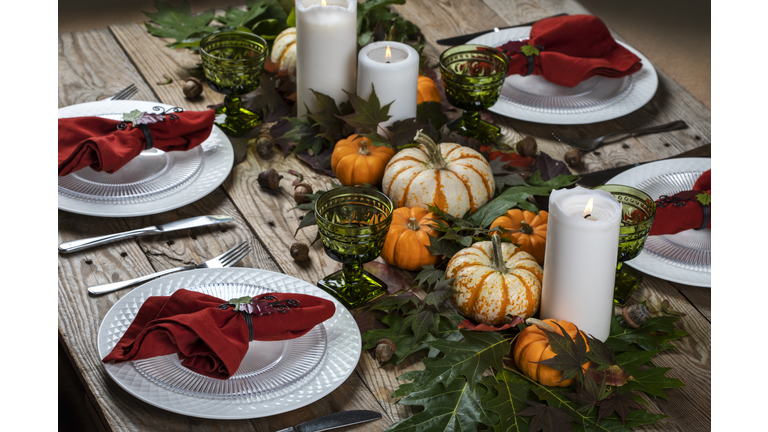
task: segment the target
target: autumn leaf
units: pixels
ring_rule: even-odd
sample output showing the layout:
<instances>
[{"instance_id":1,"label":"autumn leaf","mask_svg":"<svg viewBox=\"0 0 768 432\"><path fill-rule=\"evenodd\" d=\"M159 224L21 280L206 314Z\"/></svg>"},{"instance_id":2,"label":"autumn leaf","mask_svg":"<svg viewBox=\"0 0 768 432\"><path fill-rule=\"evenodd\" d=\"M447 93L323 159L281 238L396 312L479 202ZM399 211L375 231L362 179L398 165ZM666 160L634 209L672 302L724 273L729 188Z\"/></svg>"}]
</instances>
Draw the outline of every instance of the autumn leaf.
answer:
<instances>
[{"instance_id":1,"label":"autumn leaf","mask_svg":"<svg viewBox=\"0 0 768 432\"><path fill-rule=\"evenodd\" d=\"M566 396L580 406L576 411L583 412L588 410L597 405L611 394L611 390L607 388L604 381L597 381L587 374L581 386L577 384L575 393L566 394Z\"/></svg>"},{"instance_id":2,"label":"autumn leaf","mask_svg":"<svg viewBox=\"0 0 768 432\"><path fill-rule=\"evenodd\" d=\"M626 418L630 411L643 408L640 404L636 402L632 396L628 394L621 394L615 393L604 400L600 402L597 422L599 423L600 419L609 416L615 412L621 419L623 425L626 425Z\"/></svg>"},{"instance_id":3,"label":"autumn leaf","mask_svg":"<svg viewBox=\"0 0 768 432\"><path fill-rule=\"evenodd\" d=\"M649 395L662 398L668 401L668 398L662 389L685 387L685 384L678 379L664 376L672 368L662 368L661 367L644 370L635 370L631 372L631 377L624 386L616 388L621 393L628 393L634 390L641 391Z\"/></svg>"},{"instance_id":4,"label":"autumn leaf","mask_svg":"<svg viewBox=\"0 0 768 432\"><path fill-rule=\"evenodd\" d=\"M158 12L150 12L142 11L143 14L150 18L155 25L149 22L144 24L151 35L159 37L175 39L176 43L172 43L165 45L172 49L177 47L182 43L197 43L199 46L199 41L208 34L216 31L216 27L209 25L215 16L214 10L210 10L193 16L191 12L190 4L186 1L182 2L178 7L173 7L169 4L155 1L154 6Z\"/></svg>"},{"instance_id":5,"label":"autumn leaf","mask_svg":"<svg viewBox=\"0 0 768 432\"><path fill-rule=\"evenodd\" d=\"M378 97L375 92L374 87L368 101L355 94L345 91L349 98L349 101L354 109L354 113L348 115L340 116L340 118L353 127L358 128L364 133L372 133L376 132L379 124L391 118L388 113L392 102L382 107Z\"/></svg>"},{"instance_id":6,"label":"autumn leaf","mask_svg":"<svg viewBox=\"0 0 768 432\"><path fill-rule=\"evenodd\" d=\"M511 322L504 324L500 326L494 326L483 323L476 324L472 323L469 319L466 319L459 324L459 329L465 329L475 331L502 331L510 328L515 327L523 320L516 316Z\"/></svg>"},{"instance_id":7,"label":"autumn leaf","mask_svg":"<svg viewBox=\"0 0 768 432\"><path fill-rule=\"evenodd\" d=\"M575 418L571 416L567 410L561 408L549 406L538 402L530 401L525 402L531 406L516 414L518 416L532 416L528 429L529 432L535 432L539 431L548 432L572 431L571 422L578 422Z\"/></svg>"},{"instance_id":8,"label":"autumn leaf","mask_svg":"<svg viewBox=\"0 0 768 432\"><path fill-rule=\"evenodd\" d=\"M585 355L587 351L587 343L580 332L573 340L564 329L558 323L554 323L562 330L562 335L556 332L543 329L548 338L549 346L556 355L554 357L535 363L548 366L552 368L563 372L561 381L576 378L581 382L583 381L584 373L583 365L586 361Z\"/></svg>"},{"instance_id":9,"label":"autumn leaf","mask_svg":"<svg viewBox=\"0 0 768 432\"><path fill-rule=\"evenodd\" d=\"M701 203L704 207L705 206L711 205L711 196L708 192L703 192L703 193L696 195L696 197L697 201Z\"/></svg>"},{"instance_id":10,"label":"autumn leaf","mask_svg":"<svg viewBox=\"0 0 768 432\"><path fill-rule=\"evenodd\" d=\"M318 109L313 113L307 115L320 126L320 131L319 135L324 138L333 143L337 142L340 139L353 133L353 130L349 130L346 123L340 118L341 114L339 107L337 107L335 100L331 97L322 93L312 90L317 99Z\"/></svg>"},{"instance_id":11,"label":"autumn leaf","mask_svg":"<svg viewBox=\"0 0 768 432\"><path fill-rule=\"evenodd\" d=\"M521 51L527 56L537 56L541 55L539 49L535 46L529 43L530 44L524 45L521 47Z\"/></svg>"}]
</instances>

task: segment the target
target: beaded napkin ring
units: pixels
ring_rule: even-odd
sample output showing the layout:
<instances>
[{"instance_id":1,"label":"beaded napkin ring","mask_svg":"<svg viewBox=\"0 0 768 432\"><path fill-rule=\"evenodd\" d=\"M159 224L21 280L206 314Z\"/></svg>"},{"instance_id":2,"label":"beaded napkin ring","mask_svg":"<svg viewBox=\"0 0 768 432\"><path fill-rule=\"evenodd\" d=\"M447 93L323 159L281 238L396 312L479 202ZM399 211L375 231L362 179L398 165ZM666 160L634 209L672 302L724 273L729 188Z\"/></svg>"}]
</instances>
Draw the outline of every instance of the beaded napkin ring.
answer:
<instances>
[{"instance_id":1,"label":"beaded napkin ring","mask_svg":"<svg viewBox=\"0 0 768 432\"><path fill-rule=\"evenodd\" d=\"M277 297L270 295L264 295L261 299L247 296L231 299L229 301L218 306L219 309L226 310L233 305L233 311L237 312L241 312L248 326L249 334L249 342L253 341L253 328L252 315L259 316L268 315L276 311L279 313L288 313L291 307L296 307L300 305L299 300L289 299L278 301Z\"/></svg>"}]
</instances>

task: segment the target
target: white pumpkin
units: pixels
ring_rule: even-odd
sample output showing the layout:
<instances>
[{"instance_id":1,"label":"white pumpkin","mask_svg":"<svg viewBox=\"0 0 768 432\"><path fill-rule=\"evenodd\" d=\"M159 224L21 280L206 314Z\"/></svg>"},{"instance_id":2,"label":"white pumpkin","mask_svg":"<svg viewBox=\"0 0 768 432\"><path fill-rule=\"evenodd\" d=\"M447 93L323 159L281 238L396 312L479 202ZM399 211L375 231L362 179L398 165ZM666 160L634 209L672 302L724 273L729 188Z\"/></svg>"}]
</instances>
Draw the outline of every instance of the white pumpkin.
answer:
<instances>
[{"instance_id":1,"label":"white pumpkin","mask_svg":"<svg viewBox=\"0 0 768 432\"><path fill-rule=\"evenodd\" d=\"M296 38L296 27L289 27L281 32L274 41L270 59L274 63L278 65L279 70L287 70L289 74L295 74L297 57Z\"/></svg>"},{"instance_id":2,"label":"white pumpkin","mask_svg":"<svg viewBox=\"0 0 768 432\"><path fill-rule=\"evenodd\" d=\"M470 148L454 143L445 143L437 144L419 131L414 139L421 146L400 150L390 161L385 169L382 185L382 190L392 201L395 207L419 207L427 209L430 204L455 217L463 217L467 211L473 213L492 198L495 188L495 183L490 165L480 153Z\"/></svg>"},{"instance_id":3,"label":"white pumpkin","mask_svg":"<svg viewBox=\"0 0 768 432\"><path fill-rule=\"evenodd\" d=\"M511 321L507 315L518 316L523 319L529 318L539 310L543 271L532 255L521 250L511 243L502 243L499 235L494 235L491 241L478 242L467 248L463 249L453 256L447 265L445 278L455 278L452 287L455 292L451 298L461 313L481 323L496 325Z\"/></svg>"}]
</instances>

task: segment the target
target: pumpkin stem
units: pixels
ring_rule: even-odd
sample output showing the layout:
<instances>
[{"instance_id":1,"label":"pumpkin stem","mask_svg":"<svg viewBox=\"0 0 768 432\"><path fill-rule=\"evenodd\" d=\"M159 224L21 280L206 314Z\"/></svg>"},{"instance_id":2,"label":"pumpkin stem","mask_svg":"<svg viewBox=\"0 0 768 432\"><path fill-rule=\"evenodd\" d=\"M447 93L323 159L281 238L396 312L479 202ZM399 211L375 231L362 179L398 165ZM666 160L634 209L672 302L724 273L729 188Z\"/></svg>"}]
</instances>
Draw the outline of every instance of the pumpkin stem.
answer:
<instances>
[{"instance_id":1,"label":"pumpkin stem","mask_svg":"<svg viewBox=\"0 0 768 432\"><path fill-rule=\"evenodd\" d=\"M494 234L492 238L492 267L497 271L502 273L506 273L507 269L503 255L503 250L501 244L501 238L498 234Z\"/></svg>"},{"instance_id":2,"label":"pumpkin stem","mask_svg":"<svg viewBox=\"0 0 768 432\"><path fill-rule=\"evenodd\" d=\"M521 225L519 231L520 233L528 235L528 234L532 234L534 231L533 227L525 221L521 221Z\"/></svg>"},{"instance_id":3,"label":"pumpkin stem","mask_svg":"<svg viewBox=\"0 0 768 432\"><path fill-rule=\"evenodd\" d=\"M425 147L430 160L431 169L444 169L447 167L447 163L443 157L440 150L439 145L434 142L431 138L419 130L414 138L415 141Z\"/></svg>"},{"instance_id":4,"label":"pumpkin stem","mask_svg":"<svg viewBox=\"0 0 768 432\"><path fill-rule=\"evenodd\" d=\"M369 148L368 147L366 138L362 138L361 143L360 149L358 152L359 154L364 155L368 155L371 153Z\"/></svg>"},{"instance_id":5,"label":"pumpkin stem","mask_svg":"<svg viewBox=\"0 0 768 432\"><path fill-rule=\"evenodd\" d=\"M412 230L417 231L420 229L420 226L418 222L415 217L410 217L407 227Z\"/></svg>"},{"instance_id":6,"label":"pumpkin stem","mask_svg":"<svg viewBox=\"0 0 768 432\"><path fill-rule=\"evenodd\" d=\"M526 324L531 325L535 325L544 330L550 331L552 332L556 332L555 328L549 324L541 320L534 318L527 318L525 321Z\"/></svg>"}]
</instances>

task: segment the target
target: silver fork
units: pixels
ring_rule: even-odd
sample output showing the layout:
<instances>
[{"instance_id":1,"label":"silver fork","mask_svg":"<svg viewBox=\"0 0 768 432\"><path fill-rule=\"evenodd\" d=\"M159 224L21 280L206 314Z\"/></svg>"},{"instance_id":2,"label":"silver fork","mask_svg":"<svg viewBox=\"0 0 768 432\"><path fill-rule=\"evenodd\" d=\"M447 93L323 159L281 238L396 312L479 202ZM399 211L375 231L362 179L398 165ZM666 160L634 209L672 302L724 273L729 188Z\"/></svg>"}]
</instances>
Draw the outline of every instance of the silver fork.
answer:
<instances>
[{"instance_id":1,"label":"silver fork","mask_svg":"<svg viewBox=\"0 0 768 432\"><path fill-rule=\"evenodd\" d=\"M230 267L238 262L251 251L251 247L248 242L244 242L239 245L229 250L221 255L197 265L192 265L173 268L154 273L129 280L91 286L87 290L93 294L102 294L114 291L120 289L161 276L179 271L204 268L219 268Z\"/></svg>"},{"instance_id":2,"label":"silver fork","mask_svg":"<svg viewBox=\"0 0 768 432\"><path fill-rule=\"evenodd\" d=\"M131 85L120 91L116 93L110 97L103 100L127 100L133 97L139 91L135 84L131 84Z\"/></svg>"},{"instance_id":3,"label":"silver fork","mask_svg":"<svg viewBox=\"0 0 768 432\"><path fill-rule=\"evenodd\" d=\"M648 128L639 129L633 131L617 132L613 132L597 138L589 139L573 139L560 136L553 132L552 134L554 138L561 142L582 150L588 151L593 150L605 143L604 141L609 138L621 137L622 139L630 137L644 134L664 132L687 128L687 124L681 120L677 121Z\"/></svg>"}]
</instances>

